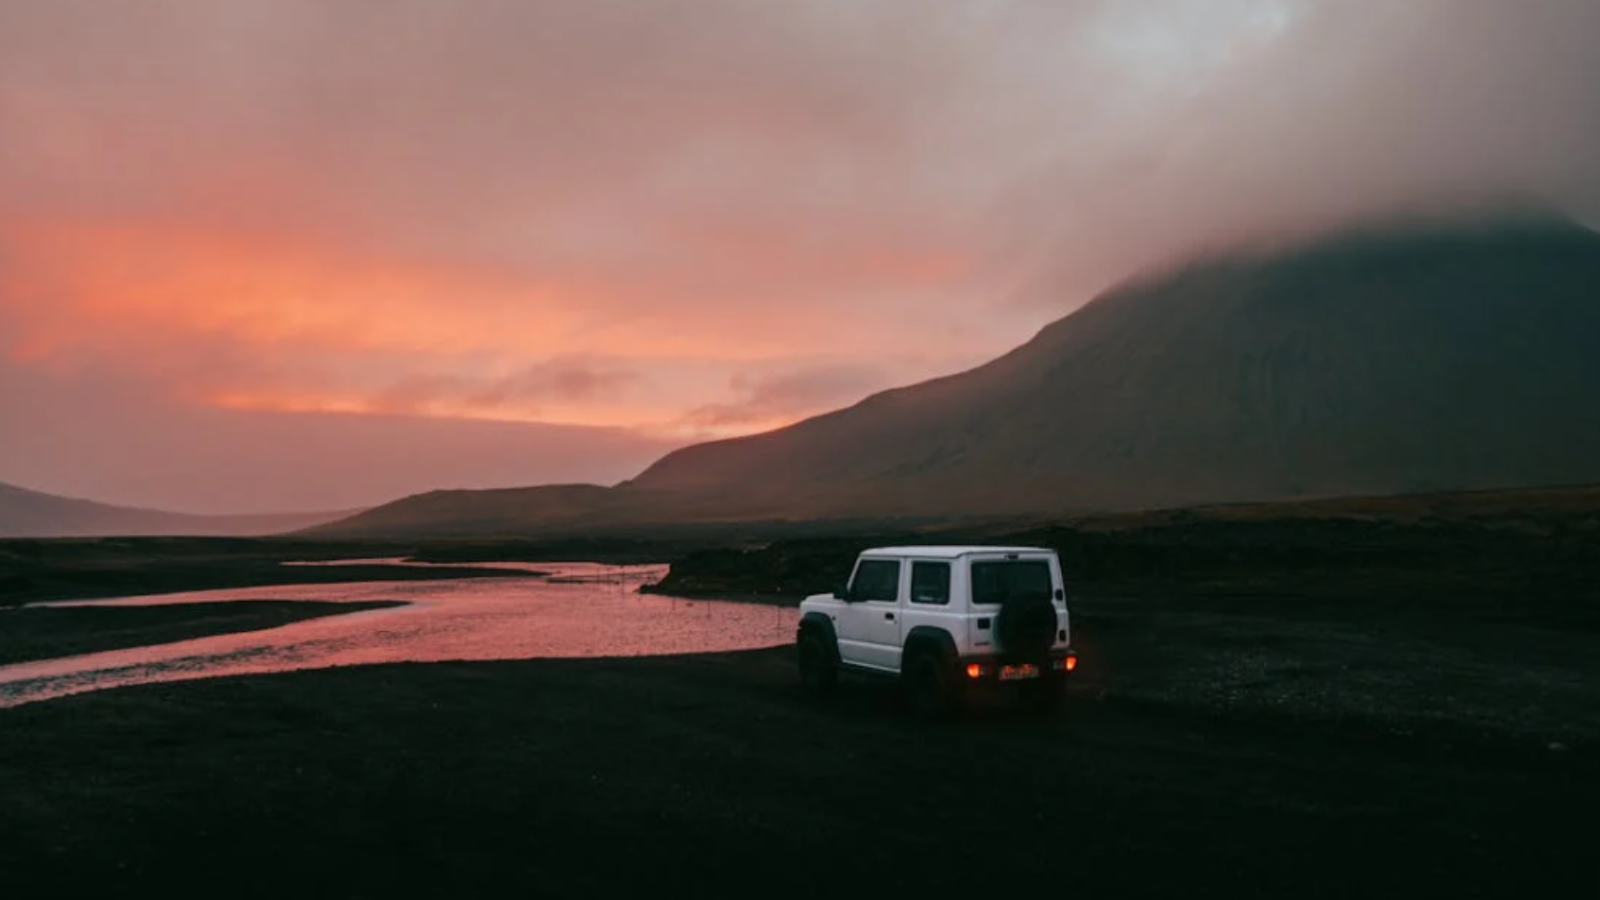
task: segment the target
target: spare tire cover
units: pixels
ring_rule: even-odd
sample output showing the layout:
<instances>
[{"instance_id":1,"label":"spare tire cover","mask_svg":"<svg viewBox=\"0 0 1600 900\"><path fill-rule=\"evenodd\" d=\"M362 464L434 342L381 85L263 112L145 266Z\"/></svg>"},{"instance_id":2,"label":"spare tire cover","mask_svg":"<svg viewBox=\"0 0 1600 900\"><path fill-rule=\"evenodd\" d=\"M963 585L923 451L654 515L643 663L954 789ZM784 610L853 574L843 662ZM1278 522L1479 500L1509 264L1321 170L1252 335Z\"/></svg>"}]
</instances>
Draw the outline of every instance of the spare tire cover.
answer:
<instances>
[{"instance_id":1,"label":"spare tire cover","mask_svg":"<svg viewBox=\"0 0 1600 900\"><path fill-rule=\"evenodd\" d=\"M1007 654L1043 654L1054 644L1058 623L1056 610L1048 599L1035 595L1028 597L1009 597L1003 604L996 621L996 638L1000 649Z\"/></svg>"}]
</instances>

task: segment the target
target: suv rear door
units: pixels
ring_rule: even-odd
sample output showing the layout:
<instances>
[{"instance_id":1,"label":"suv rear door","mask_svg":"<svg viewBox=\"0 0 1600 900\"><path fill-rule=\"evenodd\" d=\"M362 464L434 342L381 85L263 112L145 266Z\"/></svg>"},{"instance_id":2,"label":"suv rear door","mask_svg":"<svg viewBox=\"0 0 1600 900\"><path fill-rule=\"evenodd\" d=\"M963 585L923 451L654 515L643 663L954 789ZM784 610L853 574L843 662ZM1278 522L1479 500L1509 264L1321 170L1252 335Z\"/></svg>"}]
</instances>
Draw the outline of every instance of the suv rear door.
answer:
<instances>
[{"instance_id":1,"label":"suv rear door","mask_svg":"<svg viewBox=\"0 0 1600 900\"><path fill-rule=\"evenodd\" d=\"M1051 553L996 553L969 557L968 579L971 617L969 635L975 648L989 649L994 647L994 627L1004 598L1015 593L1034 594L1048 598L1057 613L1058 629L1064 629L1066 621L1064 601L1061 596L1061 577L1057 558Z\"/></svg>"}]
</instances>

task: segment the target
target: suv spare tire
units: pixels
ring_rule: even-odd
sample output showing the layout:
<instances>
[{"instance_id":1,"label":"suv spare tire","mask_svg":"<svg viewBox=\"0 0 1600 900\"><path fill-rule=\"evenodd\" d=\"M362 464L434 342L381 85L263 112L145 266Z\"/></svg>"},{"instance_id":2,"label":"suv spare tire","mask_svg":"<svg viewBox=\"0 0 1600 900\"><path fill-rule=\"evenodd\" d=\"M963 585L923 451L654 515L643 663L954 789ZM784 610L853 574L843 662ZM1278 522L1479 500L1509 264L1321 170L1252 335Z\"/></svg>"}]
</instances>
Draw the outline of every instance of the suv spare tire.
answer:
<instances>
[{"instance_id":1,"label":"suv spare tire","mask_svg":"<svg viewBox=\"0 0 1600 900\"><path fill-rule=\"evenodd\" d=\"M1045 654L1054 643L1058 626L1057 612L1048 598L1038 594L1006 598L996 620L995 631L999 649L1006 654L1028 656Z\"/></svg>"}]
</instances>

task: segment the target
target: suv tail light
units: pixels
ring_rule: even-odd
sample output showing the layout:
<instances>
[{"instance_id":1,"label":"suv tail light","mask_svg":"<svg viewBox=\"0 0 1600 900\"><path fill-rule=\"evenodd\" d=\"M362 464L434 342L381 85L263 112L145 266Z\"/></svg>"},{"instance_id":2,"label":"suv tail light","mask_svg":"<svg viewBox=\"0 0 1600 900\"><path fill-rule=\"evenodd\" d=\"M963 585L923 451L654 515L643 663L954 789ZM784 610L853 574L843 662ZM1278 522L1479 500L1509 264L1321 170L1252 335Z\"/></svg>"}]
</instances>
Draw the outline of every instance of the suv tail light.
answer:
<instances>
[{"instance_id":1,"label":"suv tail light","mask_svg":"<svg viewBox=\"0 0 1600 900\"><path fill-rule=\"evenodd\" d=\"M1051 661L1051 669L1069 672L1076 670L1078 660L1075 653L1069 652L1066 656L1057 658Z\"/></svg>"}]
</instances>

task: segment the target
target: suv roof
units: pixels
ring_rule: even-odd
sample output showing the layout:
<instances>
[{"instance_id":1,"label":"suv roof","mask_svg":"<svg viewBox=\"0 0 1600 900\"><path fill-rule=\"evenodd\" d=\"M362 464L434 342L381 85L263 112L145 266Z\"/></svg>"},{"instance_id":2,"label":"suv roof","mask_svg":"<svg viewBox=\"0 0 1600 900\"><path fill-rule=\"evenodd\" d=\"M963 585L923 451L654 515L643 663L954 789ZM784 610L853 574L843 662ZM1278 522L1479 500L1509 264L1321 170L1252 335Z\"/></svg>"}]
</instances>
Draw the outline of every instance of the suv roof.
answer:
<instances>
[{"instance_id":1,"label":"suv roof","mask_svg":"<svg viewBox=\"0 0 1600 900\"><path fill-rule=\"evenodd\" d=\"M879 555L888 556L918 556L930 558L956 558L970 554L987 553L1051 553L1051 549L1036 547L965 545L919 545L872 548L862 552L863 556Z\"/></svg>"}]
</instances>

